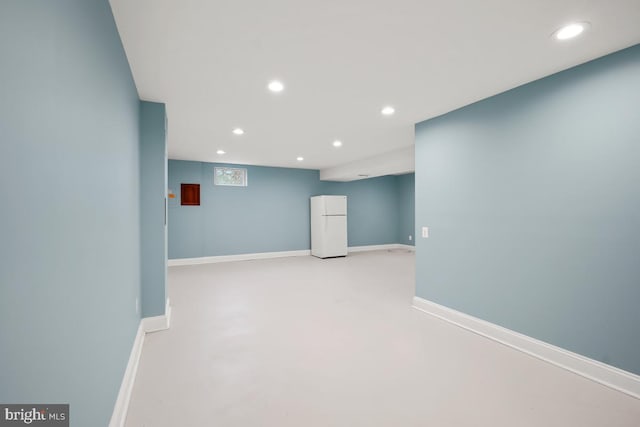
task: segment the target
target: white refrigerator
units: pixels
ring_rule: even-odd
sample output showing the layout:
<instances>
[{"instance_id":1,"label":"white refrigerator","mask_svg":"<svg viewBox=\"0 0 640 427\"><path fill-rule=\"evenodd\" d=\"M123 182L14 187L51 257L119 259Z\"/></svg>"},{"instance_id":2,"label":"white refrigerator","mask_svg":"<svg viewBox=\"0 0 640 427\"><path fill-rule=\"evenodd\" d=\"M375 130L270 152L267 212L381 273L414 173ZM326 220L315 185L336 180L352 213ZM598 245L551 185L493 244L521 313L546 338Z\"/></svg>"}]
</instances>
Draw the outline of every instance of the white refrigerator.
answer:
<instances>
[{"instance_id":1,"label":"white refrigerator","mask_svg":"<svg viewBox=\"0 0 640 427\"><path fill-rule=\"evenodd\" d=\"M322 195L311 197L310 209L311 215L311 255L321 258L347 256L347 197L340 195Z\"/></svg>"}]
</instances>

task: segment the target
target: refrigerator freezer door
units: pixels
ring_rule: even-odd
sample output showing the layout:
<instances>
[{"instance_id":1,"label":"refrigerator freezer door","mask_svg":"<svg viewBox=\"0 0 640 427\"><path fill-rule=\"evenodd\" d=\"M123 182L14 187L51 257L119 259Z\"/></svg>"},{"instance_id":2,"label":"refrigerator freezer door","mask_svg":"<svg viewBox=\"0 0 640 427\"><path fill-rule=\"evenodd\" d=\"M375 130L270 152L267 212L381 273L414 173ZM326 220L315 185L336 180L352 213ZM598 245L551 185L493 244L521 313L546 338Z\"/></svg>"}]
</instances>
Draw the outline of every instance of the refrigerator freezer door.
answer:
<instances>
[{"instance_id":1,"label":"refrigerator freezer door","mask_svg":"<svg viewBox=\"0 0 640 427\"><path fill-rule=\"evenodd\" d=\"M324 196L323 199L324 199L325 215L347 215L347 196Z\"/></svg>"}]
</instances>

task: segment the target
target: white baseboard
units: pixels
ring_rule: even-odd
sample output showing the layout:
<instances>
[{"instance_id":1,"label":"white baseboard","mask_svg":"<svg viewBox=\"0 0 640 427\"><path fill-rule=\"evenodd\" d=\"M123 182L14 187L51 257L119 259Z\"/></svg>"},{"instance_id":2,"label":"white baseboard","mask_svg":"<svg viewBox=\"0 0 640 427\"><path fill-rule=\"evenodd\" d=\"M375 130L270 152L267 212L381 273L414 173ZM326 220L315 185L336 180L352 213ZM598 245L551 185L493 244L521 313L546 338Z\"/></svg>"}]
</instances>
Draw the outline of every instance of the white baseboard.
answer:
<instances>
[{"instance_id":1,"label":"white baseboard","mask_svg":"<svg viewBox=\"0 0 640 427\"><path fill-rule=\"evenodd\" d=\"M295 251L284 251L244 254L202 257L194 258L186 258L172 259L168 260L168 266L182 266L215 263L264 259L303 256L311 256L311 250L297 250ZM415 247L410 245L398 244L385 244L383 245L373 245L349 247L347 252L357 252L383 250L400 249L406 249L410 251L414 251Z\"/></svg>"},{"instance_id":2,"label":"white baseboard","mask_svg":"<svg viewBox=\"0 0 640 427\"><path fill-rule=\"evenodd\" d=\"M555 346L511 330L452 309L419 297L414 297L412 307L455 325L520 351L549 363L636 398L640 399L640 376L634 374Z\"/></svg>"},{"instance_id":3,"label":"white baseboard","mask_svg":"<svg viewBox=\"0 0 640 427\"><path fill-rule=\"evenodd\" d=\"M413 245L402 244L398 244L398 249L405 249L412 252L415 252L415 246Z\"/></svg>"},{"instance_id":4,"label":"white baseboard","mask_svg":"<svg viewBox=\"0 0 640 427\"><path fill-rule=\"evenodd\" d=\"M142 320L139 325L127 365L116 401L110 422L108 427L120 427L124 426L135 379L143 346L145 333Z\"/></svg>"},{"instance_id":5,"label":"white baseboard","mask_svg":"<svg viewBox=\"0 0 640 427\"><path fill-rule=\"evenodd\" d=\"M389 250L402 249L411 250L415 250L414 246L401 244L384 244L382 245L375 245L357 246L349 247L347 252L364 252L368 251Z\"/></svg>"},{"instance_id":6,"label":"white baseboard","mask_svg":"<svg viewBox=\"0 0 640 427\"><path fill-rule=\"evenodd\" d=\"M164 330L169 329L170 325L171 311L170 300L168 297L166 301L165 311L164 315L143 318L141 322L145 333L150 333Z\"/></svg>"},{"instance_id":7,"label":"white baseboard","mask_svg":"<svg viewBox=\"0 0 640 427\"><path fill-rule=\"evenodd\" d=\"M172 259L168 260L168 266L181 266L214 263L237 261L241 261L262 259L288 257L301 256L309 256L311 252L308 250L298 250L296 251L288 251L270 252L246 254L231 255L190 258Z\"/></svg>"},{"instance_id":8,"label":"white baseboard","mask_svg":"<svg viewBox=\"0 0 640 427\"><path fill-rule=\"evenodd\" d=\"M170 300L167 298L164 315L145 318L141 319L128 361L109 425L109 427L123 427L125 423L132 392L143 347L145 335L149 333L168 329L170 325L171 311Z\"/></svg>"}]
</instances>

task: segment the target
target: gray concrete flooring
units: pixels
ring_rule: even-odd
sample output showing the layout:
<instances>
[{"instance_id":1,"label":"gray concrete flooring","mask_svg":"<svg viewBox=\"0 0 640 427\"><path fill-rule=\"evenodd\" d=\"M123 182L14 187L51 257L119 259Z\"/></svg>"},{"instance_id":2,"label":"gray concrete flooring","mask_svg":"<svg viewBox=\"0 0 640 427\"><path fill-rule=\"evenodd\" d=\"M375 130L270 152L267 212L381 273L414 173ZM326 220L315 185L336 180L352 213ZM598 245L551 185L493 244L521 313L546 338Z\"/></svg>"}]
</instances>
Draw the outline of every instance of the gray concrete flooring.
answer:
<instances>
[{"instance_id":1,"label":"gray concrete flooring","mask_svg":"<svg viewBox=\"0 0 640 427\"><path fill-rule=\"evenodd\" d=\"M401 250L352 253L347 258L320 260L309 256L169 268L169 292L173 308L171 329L146 336L126 425L130 427L273 426L486 426L490 427L640 426L640 401L411 308L415 279L414 254Z\"/></svg>"}]
</instances>

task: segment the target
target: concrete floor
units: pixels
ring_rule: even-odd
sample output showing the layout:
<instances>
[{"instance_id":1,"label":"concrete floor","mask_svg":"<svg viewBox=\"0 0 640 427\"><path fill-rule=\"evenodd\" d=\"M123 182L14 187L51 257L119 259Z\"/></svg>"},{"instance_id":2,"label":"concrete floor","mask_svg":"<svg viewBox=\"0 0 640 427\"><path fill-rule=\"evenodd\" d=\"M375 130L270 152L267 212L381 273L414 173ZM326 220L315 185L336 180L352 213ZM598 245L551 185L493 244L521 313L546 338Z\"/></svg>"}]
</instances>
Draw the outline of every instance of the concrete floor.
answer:
<instances>
[{"instance_id":1,"label":"concrete floor","mask_svg":"<svg viewBox=\"0 0 640 427\"><path fill-rule=\"evenodd\" d=\"M321 260L310 256L169 268L169 292L173 308L171 329L146 336L126 425L130 427L274 426L492 426L558 426L640 426L640 401L411 308L414 286L414 255L405 251L353 253L348 258Z\"/></svg>"}]
</instances>

